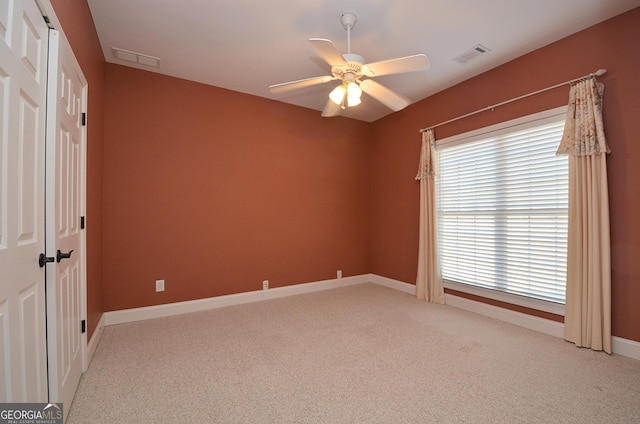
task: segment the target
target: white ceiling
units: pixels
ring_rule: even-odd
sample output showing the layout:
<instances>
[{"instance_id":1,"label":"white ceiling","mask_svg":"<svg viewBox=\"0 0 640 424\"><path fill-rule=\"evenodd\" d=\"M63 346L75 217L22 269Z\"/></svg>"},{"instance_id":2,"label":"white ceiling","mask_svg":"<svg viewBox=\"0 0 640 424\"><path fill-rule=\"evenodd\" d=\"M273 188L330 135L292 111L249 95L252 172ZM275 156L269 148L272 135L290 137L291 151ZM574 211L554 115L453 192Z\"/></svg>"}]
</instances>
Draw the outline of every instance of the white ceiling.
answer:
<instances>
[{"instance_id":1,"label":"white ceiling","mask_svg":"<svg viewBox=\"0 0 640 424\"><path fill-rule=\"evenodd\" d=\"M379 82L406 97L413 103L522 55L640 5L639 0L300 0L88 0L106 61L134 67L314 109L320 114L336 81L274 96L267 87L272 84L330 74L329 66L319 58L308 40L312 37L331 39L343 54L347 49L347 34L340 21L341 13L356 13L357 21L352 31L351 50L371 62L421 53L428 55L431 65L429 70L375 78ZM371 122L393 112L363 93L363 103L344 112L343 116ZM112 51L113 47L160 58L160 67L156 68L116 59ZM458 64L453 58L473 48L478 43L492 50L465 64ZM596 70L585 69L585 74Z\"/></svg>"}]
</instances>

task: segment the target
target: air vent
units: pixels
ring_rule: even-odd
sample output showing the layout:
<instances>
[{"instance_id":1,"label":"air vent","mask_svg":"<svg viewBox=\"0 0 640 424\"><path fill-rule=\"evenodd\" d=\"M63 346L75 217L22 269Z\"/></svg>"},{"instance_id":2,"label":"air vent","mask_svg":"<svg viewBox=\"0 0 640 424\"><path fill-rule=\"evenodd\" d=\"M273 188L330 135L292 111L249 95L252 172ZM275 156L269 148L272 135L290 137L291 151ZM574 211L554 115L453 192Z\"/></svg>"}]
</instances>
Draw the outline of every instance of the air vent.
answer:
<instances>
[{"instance_id":1,"label":"air vent","mask_svg":"<svg viewBox=\"0 0 640 424\"><path fill-rule=\"evenodd\" d=\"M453 60L461 64L464 64L481 55L492 50L482 45L478 44L472 48L464 53L454 58Z\"/></svg>"},{"instance_id":2,"label":"air vent","mask_svg":"<svg viewBox=\"0 0 640 424\"><path fill-rule=\"evenodd\" d=\"M160 60L159 58L134 52L112 47L113 56L117 59L140 64L146 66L159 68L160 64Z\"/></svg>"}]
</instances>

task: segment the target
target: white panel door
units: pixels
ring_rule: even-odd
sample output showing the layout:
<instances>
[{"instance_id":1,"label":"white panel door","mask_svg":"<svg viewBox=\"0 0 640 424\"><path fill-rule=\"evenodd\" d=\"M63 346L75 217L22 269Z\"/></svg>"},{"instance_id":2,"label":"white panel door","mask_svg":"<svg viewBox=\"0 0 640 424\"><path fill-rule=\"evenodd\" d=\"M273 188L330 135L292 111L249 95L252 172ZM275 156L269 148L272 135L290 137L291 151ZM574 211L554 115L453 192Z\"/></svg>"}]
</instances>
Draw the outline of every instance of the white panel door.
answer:
<instances>
[{"instance_id":1,"label":"white panel door","mask_svg":"<svg viewBox=\"0 0 640 424\"><path fill-rule=\"evenodd\" d=\"M45 329L45 273L38 263L39 254L45 251L44 209L45 124L47 69L47 44L48 28L33 0L0 0L0 343L0 402L47 402L46 334Z\"/></svg>"},{"instance_id":2,"label":"white panel door","mask_svg":"<svg viewBox=\"0 0 640 424\"><path fill-rule=\"evenodd\" d=\"M64 402L65 419L83 370L86 344L86 333L81 332L81 321L85 315L85 232L80 228L85 201L84 189L85 174L86 128L83 124L83 114L86 110L87 92L87 83L65 37L59 31L51 30L49 37L49 69L47 125L47 154L46 158L47 186L46 213L47 255L56 257L55 266L47 266L47 315L49 370L49 402Z\"/></svg>"}]
</instances>

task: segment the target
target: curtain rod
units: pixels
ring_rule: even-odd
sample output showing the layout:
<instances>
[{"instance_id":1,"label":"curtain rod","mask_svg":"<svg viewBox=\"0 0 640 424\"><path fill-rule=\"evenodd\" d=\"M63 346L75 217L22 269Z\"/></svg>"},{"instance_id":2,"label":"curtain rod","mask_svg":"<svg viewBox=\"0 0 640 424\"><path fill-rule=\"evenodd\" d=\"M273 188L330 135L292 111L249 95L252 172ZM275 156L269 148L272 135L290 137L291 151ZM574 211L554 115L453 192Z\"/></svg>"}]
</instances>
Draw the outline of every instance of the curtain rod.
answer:
<instances>
[{"instance_id":1,"label":"curtain rod","mask_svg":"<svg viewBox=\"0 0 640 424\"><path fill-rule=\"evenodd\" d=\"M514 98L474 111L440 123L419 130L420 133L424 132L449 123L483 112L488 110L492 110L497 107L538 94L572 83L589 78L601 76L606 73L606 69L599 69L593 73L558 84L533 92Z\"/></svg>"}]
</instances>

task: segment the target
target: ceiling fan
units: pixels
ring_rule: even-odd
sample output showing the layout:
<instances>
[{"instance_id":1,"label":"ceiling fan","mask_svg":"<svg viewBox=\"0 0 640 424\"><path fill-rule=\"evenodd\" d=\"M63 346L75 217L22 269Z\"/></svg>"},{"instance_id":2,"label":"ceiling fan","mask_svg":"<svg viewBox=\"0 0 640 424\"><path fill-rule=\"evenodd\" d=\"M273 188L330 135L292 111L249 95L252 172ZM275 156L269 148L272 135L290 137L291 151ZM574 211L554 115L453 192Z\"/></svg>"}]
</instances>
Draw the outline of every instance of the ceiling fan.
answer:
<instances>
[{"instance_id":1,"label":"ceiling fan","mask_svg":"<svg viewBox=\"0 0 640 424\"><path fill-rule=\"evenodd\" d=\"M347 33L347 53L343 55L329 39L313 38L309 39L323 60L331 66L331 75L315 77L272 85L269 88L272 93L277 94L296 89L329 82L335 80L340 80L340 84L333 89L322 113L323 118L339 115L341 110L361 104L360 95L364 92L393 110L398 111L409 105L409 101L405 98L375 81L370 78L386 75L424 70L429 68L429 62L425 54L420 54L370 63L365 63L365 59L361 56L351 52L351 30L356 22L356 16L351 13L343 13L340 20Z\"/></svg>"}]
</instances>

